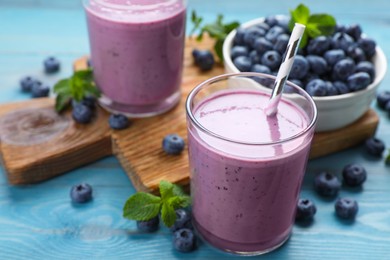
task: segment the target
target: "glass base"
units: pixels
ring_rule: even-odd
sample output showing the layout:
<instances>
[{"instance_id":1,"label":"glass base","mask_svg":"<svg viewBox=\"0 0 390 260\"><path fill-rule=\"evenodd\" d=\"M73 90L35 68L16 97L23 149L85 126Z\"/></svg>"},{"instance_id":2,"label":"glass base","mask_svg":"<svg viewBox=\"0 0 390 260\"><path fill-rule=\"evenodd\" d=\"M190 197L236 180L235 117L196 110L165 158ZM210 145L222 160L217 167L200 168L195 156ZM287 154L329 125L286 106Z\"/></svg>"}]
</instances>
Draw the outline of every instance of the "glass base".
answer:
<instances>
[{"instance_id":1,"label":"glass base","mask_svg":"<svg viewBox=\"0 0 390 260\"><path fill-rule=\"evenodd\" d=\"M124 104L118 103L110 99L104 95L99 99L99 103L103 108L112 113L119 113L131 118L139 118L150 117L164 113L168 111L174 107L180 101L181 95L180 91L177 91L169 97L163 101L155 104L143 105L134 105Z\"/></svg>"},{"instance_id":2,"label":"glass base","mask_svg":"<svg viewBox=\"0 0 390 260\"><path fill-rule=\"evenodd\" d=\"M198 236L200 238L206 243L210 245L214 248L222 252L234 255L249 256L255 256L265 254L275 250L283 245L290 237L292 228L290 228L281 235L274 240L261 243L239 243L231 241L225 240L215 236L196 223L193 219L193 225ZM203 235L206 234L207 238Z\"/></svg>"}]
</instances>

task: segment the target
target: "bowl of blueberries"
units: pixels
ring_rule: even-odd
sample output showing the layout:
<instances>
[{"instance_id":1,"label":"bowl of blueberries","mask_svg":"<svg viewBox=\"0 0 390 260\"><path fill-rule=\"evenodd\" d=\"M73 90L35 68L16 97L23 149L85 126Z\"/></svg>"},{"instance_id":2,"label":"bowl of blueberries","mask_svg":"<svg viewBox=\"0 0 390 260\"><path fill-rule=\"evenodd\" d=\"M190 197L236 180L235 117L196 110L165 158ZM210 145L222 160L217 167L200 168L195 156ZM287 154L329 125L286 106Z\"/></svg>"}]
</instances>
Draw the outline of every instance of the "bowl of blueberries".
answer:
<instances>
[{"instance_id":1,"label":"bowl of blueberries","mask_svg":"<svg viewBox=\"0 0 390 260\"><path fill-rule=\"evenodd\" d=\"M329 131L342 128L358 120L369 110L371 103L375 98L377 89L386 72L387 66L387 60L381 48L377 46L375 41L362 33L362 29L358 24L347 26L337 25L333 34L329 36L320 36L309 39L305 47L299 49L289 76L289 80L307 91L313 98L318 110L318 119L316 127L317 132ZM278 15L255 19L243 24L226 37L223 47L223 54L226 73L251 72L257 72L276 75L280 65L291 34L288 28L289 16ZM289 88L283 91L288 92Z\"/></svg>"}]
</instances>

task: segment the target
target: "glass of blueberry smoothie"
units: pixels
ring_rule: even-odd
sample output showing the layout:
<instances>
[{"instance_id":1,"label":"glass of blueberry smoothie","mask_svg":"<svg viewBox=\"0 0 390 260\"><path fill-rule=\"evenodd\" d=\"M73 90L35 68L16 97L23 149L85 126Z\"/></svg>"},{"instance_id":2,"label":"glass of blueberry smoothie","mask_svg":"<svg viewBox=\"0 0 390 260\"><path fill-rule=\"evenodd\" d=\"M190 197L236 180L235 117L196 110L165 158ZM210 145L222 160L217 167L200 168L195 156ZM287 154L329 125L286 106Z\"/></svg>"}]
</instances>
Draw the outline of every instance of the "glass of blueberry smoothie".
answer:
<instances>
[{"instance_id":1,"label":"glass of blueberry smoothie","mask_svg":"<svg viewBox=\"0 0 390 260\"><path fill-rule=\"evenodd\" d=\"M189 158L191 175L191 187L193 223L200 236L206 241L217 248L231 253L245 255L256 255L268 252L280 246L288 239L292 229L300 189L308 158L317 116L317 112L314 102L306 92L292 82L287 82L275 116L267 116L264 110L267 106L271 93L269 86L273 86L274 76L257 73L238 73L222 75L212 78L195 87L189 95L186 102Z\"/></svg>"},{"instance_id":2,"label":"glass of blueberry smoothie","mask_svg":"<svg viewBox=\"0 0 390 260\"><path fill-rule=\"evenodd\" d=\"M96 84L103 94L99 103L109 111L122 113L132 117L145 117L163 113L176 105L180 99L180 88L183 64L183 55L185 34L186 6L185 0L83 0L86 13L89 36L91 59Z\"/></svg>"}]
</instances>

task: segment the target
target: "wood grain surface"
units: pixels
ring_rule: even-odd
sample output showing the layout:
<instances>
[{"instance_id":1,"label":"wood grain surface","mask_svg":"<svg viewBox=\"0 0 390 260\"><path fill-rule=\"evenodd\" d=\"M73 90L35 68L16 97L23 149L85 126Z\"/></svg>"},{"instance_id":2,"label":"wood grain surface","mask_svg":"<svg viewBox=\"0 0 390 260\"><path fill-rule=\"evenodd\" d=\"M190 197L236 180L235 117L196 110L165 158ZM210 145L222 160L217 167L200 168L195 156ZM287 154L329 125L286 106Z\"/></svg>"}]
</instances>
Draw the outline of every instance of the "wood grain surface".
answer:
<instances>
[{"instance_id":1,"label":"wood grain surface","mask_svg":"<svg viewBox=\"0 0 390 260\"><path fill-rule=\"evenodd\" d=\"M240 257L223 254L200 242L198 250L187 254L176 252L171 245L172 235L166 227L153 234L144 234L137 231L135 222L122 218L122 208L127 198L136 191L121 165L114 156L110 156L68 172L68 173L38 184L15 186L10 185L4 170L0 169L0 260L105 259L163 260L188 259L204 260L213 259L244 259ZM321 260L325 259L388 260L390 253L390 168L384 164L384 158L375 158L367 155L362 144L358 146L315 159L310 159L300 196L314 200L318 208L314 221L308 225L294 224L292 237L283 247L271 253L253 259L288 260ZM18 82L22 76L33 75L48 83L71 75L73 61L89 52L86 26L81 0L1 0L0 5L0 103L30 100L29 94L20 92ZM309 0L304 2L315 13L323 12L333 14L340 24L359 23L367 34L376 40L389 58L390 52L390 26L389 19L390 1L385 0L363 1L348 0L340 1L319 1ZM355 198L359 204L359 214L354 222L342 222L334 215L334 200L326 200L318 196L313 189L313 180L317 173L326 170L340 177L344 165L353 162L365 166L369 176L361 189L353 189L343 186L339 196ZM188 2L188 11L195 10L208 22L214 22L218 13L222 13L226 21L237 20L241 22L271 14L284 14L302 2L298 0L285 0L275 1L255 0L237 1L233 0L219 1L194 0ZM85 181L93 186L94 198L90 203L82 205L71 204L69 193L71 186ZM381 139L390 147L390 120L387 113L378 109L374 102L372 108L381 119L375 136ZM46 75L42 72L42 60L50 55L54 55L61 60L61 70L58 74ZM390 90L390 76L388 72L379 90ZM188 32L193 28L188 18Z\"/></svg>"}]
</instances>

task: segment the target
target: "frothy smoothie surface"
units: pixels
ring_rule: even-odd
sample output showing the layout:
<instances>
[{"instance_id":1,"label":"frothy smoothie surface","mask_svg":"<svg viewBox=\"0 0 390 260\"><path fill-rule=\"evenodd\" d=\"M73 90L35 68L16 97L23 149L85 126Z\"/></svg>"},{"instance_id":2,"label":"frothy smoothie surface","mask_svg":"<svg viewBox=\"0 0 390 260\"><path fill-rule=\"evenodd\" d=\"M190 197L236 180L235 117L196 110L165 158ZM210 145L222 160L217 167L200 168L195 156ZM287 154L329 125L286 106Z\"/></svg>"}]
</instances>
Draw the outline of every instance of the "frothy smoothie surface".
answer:
<instances>
[{"instance_id":1,"label":"frothy smoothie surface","mask_svg":"<svg viewBox=\"0 0 390 260\"><path fill-rule=\"evenodd\" d=\"M285 102L280 102L277 116L267 117L264 111L270 97L259 92L241 92L231 91L222 93L204 101L196 110L195 116L200 123L207 129L217 134L226 138L242 142L255 143L266 143L283 140L299 133L308 126L307 120L302 111L293 106L289 103ZM221 127L222 125L227 127Z\"/></svg>"}]
</instances>

